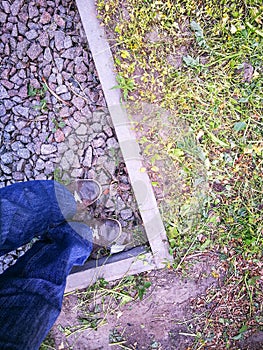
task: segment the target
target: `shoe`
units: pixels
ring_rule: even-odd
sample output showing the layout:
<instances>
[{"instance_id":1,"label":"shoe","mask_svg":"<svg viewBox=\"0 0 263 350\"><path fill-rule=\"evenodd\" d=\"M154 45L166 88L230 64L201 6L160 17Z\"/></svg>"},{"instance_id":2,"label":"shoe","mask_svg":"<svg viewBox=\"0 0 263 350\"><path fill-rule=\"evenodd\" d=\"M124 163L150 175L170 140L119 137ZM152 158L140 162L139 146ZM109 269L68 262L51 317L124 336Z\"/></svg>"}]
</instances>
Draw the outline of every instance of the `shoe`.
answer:
<instances>
[{"instance_id":1,"label":"shoe","mask_svg":"<svg viewBox=\"0 0 263 350\"><path fill-rule=\"evenodd\" d=\"M120 236L122 232L122 228L120 222L115 219L94 220L89 221L88 224L91 228L93 232L93 251L91 257L95 258L99 258L106 255L109 255L111 246L115 244Z\"/></svg>"},{"instance_id":2,"label":"shoe","mask_svg":"<svg viewBox=\"0 0 263 350\"><path fill-rule=\"evenodd\" d=\"M89 179L80 179L82 180L77 180L72 183L68 185L68 189L72 192L77 203L78 209L77 211L82 210L83 210L88 206L89 206L99 199L102 193L102 189L100 184L97 181Z\"/></svg>"}]
</instances>

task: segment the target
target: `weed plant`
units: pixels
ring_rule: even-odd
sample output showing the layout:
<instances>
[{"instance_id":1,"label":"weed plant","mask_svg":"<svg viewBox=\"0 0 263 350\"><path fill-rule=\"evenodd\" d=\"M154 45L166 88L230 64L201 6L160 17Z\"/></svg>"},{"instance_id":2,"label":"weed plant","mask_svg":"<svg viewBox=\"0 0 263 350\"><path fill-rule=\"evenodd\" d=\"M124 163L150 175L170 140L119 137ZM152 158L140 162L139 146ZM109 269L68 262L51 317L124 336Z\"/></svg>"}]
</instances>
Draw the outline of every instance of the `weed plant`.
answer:
<instances>
[{"instance_id":1,"label":"weed plant","mask_svg":"<svg viewBox=\"0 0 263 350\"><path fill-rule=\"evenodd\" d=\"M96 0L99 16L107 31L111 32L111 47L118 73L118 84L125 94L125 99L130 103L155 105L169 111L170 119L165 129L156 119L151 119L146 126L142 119L136 126L141 133L140 142L146 156L147 168L150 172L153 186L162 187L167 179L175 186L169 188L170 197L165 197L166 204L162 212L175 261L174 268L182 268L186 256L199 254L207 249L219 253L228 271L220 291L207 291L207 298L216 301L213 310L204 317L198 316L200 325L194 349L204 348L209 344L223 349L234 348L245 335L257 331L263 323L258 314L263 311L258 302L262 295L259 267L262 266L263 230L262 220L263 199L263 130L262 107L263 37L262 22L263 6L261 0L164 0ZM178 187L193 185L198 176L208 182L208 188L199 187L199 196L195 195L201 205L197 216L195 211L186 216L182 215L193 206L192 194L178 202ZM170 125L185 123L189 126L188 133L184 131L180 140ZM164 153L169 156L170 163L157 166ZM240 317L228 324L225 319L233 317L238 309ZM187 175L182 181L177 179L180 169ZM176 169L175 175L168 176L171 163ZM169 130L169 137L160 137L164 129ZM201 167L195 167L198 162L204 166L200 176ZM198 220L185 220L192 216ZM222 315L222 310L227 310L226 315ZM225 327L221 334L220 325ZM169 169L166 173L159 169Z\"/></svg>"},{"instance_id":2,"label":"weed plant","mask_svg":"<svg viewBox=\"0 0 263 350\"><path fill-rule=\"evenodd\" d=\"M183 120L188 122L205 155L209 187L209 191L199 224L192 226L192 232L185 235L178 228L178 216L176 212L164 217L174 255L179 261L186 254L213 247L242 254L248 257L260 258L262 250L262 155L263 151L262 132L262 60L263 41L262 20L263 6L260 0L237 1L225 0L218 1L206 0L201 1L187 0L164 1L152 0L128 0L124 1L98 0L97 5L100 17L107 30L113 30L115 39L111 42L119 80L125 88L125 99L131 102L138 101L154 104L170 110L175 120ZM178 155L178 145L174 144L167 151Z\"/></svg>"}]
</instances>

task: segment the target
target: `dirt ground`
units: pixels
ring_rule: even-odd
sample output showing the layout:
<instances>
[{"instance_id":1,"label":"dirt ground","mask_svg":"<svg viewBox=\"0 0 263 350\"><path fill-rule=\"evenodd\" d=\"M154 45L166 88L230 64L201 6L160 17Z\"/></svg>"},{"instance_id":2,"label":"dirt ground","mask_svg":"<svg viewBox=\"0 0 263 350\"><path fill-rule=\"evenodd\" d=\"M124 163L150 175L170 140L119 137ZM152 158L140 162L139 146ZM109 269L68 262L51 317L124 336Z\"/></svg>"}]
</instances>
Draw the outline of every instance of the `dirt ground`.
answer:
<instances>
[{"instance_id":1,"label":"dirt ground","mask_svg":"<svg viewBox=\"0 0 263 350\"><path fill-rule=\"evenodd\" d=\"M47 345L40 350L107 350L111 349L124 350L188 350L211 349L223 350L227 349L236 350L261 350L263 346L263 333L260 328L248 330L244 333L240 332L237 337L225 337L231 325L222 325L225 316L224 309L228 309L228 317L238 322L235 332L240 328L241 321L239 321L238 310L242 310L242 303L238 307L239 302L233 304L227 299L232 293L235 299L237 294L230 288L223 299L219 295L228 280L228 270L217 254L211 253L196 254L186 259L178 271L166 268L162 270L145 273L135 277L132 283L139 280L142 285L146 282L150 287L145 290L141 301L136 290L125 279L109 283L104 282L100 285L86 290L76 291L65 296L62 311L46 341ZM212 332L216 332L214 340L208 339L211 335L210 324L216 324L219 319L219 323ZM246 318L246 308L243 308L242 314ZM247 300L242 300L244 306ZM229 341L220 341L224 338Z\"/></svg>"},{"instance_id":2,"label":"dirt ground","mask_svg":"<svg viewBox=\"0 0 263 350\"><path fill-rule=\"evenodd\" d=\"M88 329L74 333L72 326L78 324L79 311L84 308L82 303L81 307L76 293L65 297L62 311L51 333L52 338L55 339L55 349L94 350L105 349L163 349L167 350L178 349L187 349L195 340L194 332L196 320L191 309L191 300L211 286L219 283L220 277L213 277L212 271L218 270L219 261L212 256L204 256L194 263L189 265L185 271L185 278L174 271L167 269L152 272L144 274L144 279L151 282L151 286L142 300L137 299L124 305L111 305L107 312L105 324L96 330ZM192 329L187 328L183 321L193 318ZM89 308L94 301L84 307ZM103 308L106 309L105 305L109 305L106 300Z\"/></svg>"}]
</instances>

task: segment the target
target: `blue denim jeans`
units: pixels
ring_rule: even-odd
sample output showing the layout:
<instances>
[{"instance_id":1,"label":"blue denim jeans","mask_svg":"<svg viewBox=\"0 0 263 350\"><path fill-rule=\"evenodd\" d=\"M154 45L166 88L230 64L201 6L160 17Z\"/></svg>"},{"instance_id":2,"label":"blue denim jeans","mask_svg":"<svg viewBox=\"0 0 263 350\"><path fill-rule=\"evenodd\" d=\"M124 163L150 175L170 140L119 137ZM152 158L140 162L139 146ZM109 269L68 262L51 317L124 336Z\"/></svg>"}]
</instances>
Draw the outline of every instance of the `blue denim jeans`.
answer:
<instances>
[{"instance_id":1,"label":"blue denim jeans","mask_svg":"<svg viewBox=\"0 0 263 350\"><path fill-rule=\"evenodd\" d=\"M0 189L0 256L29 242L35 237L40 238L31 248L0 276L0 350L33 350L38 349L60 313L65 286L67 277L74 265L82 265L90 255L92 248L92 230L84 224L70 221L76 212L76 204L74 198L65 187L53 181L32 181L19 183ZM82 235L77 234L81 231ZM81 238L85 235L85 239Z\"/></svg>"}]
</instances>

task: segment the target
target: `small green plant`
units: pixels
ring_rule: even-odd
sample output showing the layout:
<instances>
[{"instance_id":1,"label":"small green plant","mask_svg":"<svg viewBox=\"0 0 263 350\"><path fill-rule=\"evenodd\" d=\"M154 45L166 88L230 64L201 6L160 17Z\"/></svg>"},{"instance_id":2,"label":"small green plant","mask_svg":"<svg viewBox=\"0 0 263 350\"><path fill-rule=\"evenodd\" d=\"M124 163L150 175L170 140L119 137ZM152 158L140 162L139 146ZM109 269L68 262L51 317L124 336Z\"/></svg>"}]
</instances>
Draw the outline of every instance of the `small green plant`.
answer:
<instances>
[{"instance_id":1,"label":"small green plant","mask_svg":"<svg viewBox=\"0 0 263 350\"><path fill-rule=\"evenodd\" d=\"M47 86L44 84L42 84L42 88L34 88L33 86L29 85L28 88L28 95L29 97L33 97L38 96L42 98L44 97L47 90Z\"/></svg>"},{"instance_id":2,"label":"small green plant","mask_svg":"<svg viewBox=\"0 0 263 350\"><path fill-rule=\"evenodd\" d=\"M44 84L42 84L42 88L40 89L32 87L34 86L29 85L28 88L28 96L31 97L37 97L37 99L39 102L39 104L33 106L33 108L38 110L45 111L47 108L47 102L45 99L45 94L47 90L47 86Z\"/></svg>"},{"instance_id":3,"label":"small green plant","mask_svg":"<svg viewBox=\"0 0 263 350\"><path fill-rule=\"evenodd\" d=\"M52 129L53 134L55 132L59 129L64 127L66 125L64 121L62 120L58 120L54 118L53 117L52 121L54 125L54 127Z\"/></svg>"},{"instance_id":4,"label":"small green plant","mask_svg":"<svg viewBox=\"0 0 263 350\"><path fill-rule=\"evenodd\" d=\"M135 289L137 290L137 294L139 299L142 300L145 295L150 287L152 282L145 280L145 278L141 276L137 276L135 279Z\"/></svg>"},{"instance_id":5,"label":"small green plant","mask_svg":"<svg viewBox=\"0 0 263 350\"><path fill-rule=\"evenodd\" d=\"M123 94L124 100L126 101L128 97L129 92L131 92L135 89L135 85L134 80L133 78L126 78L119 74L116 77L116 79L118 84L111 88L114 89L121 89Z\"/></svg>"},{"instance_id":6,"label":"small green plant","mask_svg":"<svg viewBox=\"0 0 263 350\"><path fill-rule=\"evenodd\" d=\"M34 109L35 109L43 111L47 110L47 106L45 105L47 105L47 101L45 99L41 99L38 105L34 105Z\"/></svg>"}]
</instances>

